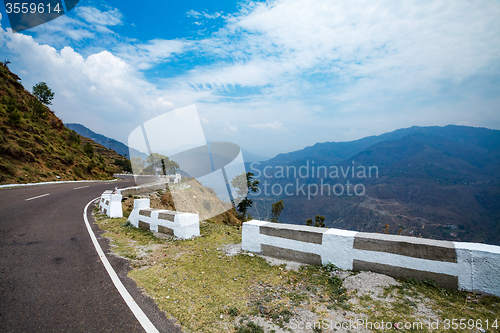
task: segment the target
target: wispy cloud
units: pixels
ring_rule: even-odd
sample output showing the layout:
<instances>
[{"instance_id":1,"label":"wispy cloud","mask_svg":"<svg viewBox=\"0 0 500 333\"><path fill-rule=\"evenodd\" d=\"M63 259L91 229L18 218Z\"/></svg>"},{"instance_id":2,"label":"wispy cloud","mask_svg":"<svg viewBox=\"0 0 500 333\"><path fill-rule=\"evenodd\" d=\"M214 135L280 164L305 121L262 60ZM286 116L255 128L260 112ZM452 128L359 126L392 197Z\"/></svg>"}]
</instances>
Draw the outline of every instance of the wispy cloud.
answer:
<instances>
[{"instance_id":1,"label":"wispy cloud","mask_svg":"<svg viewBox=\"0 0 500 333\"><path fill-rule=\"evenodd\" d=\"M209 14L205 12L203 13L198 12L194 10L191 10L186 13L186 14L188 17L199 18L203 17L207 19L214 19L218 18L222 16L223 12L216 12L212 14Z\"/></svg>"},{"instance_id":2,"label":"wispy cloud","mask_svg":"<svg viewBox=\"0 0 500 333\"><path fill-rule=\"evenodd\" d=\"M94 25L99 26L114 26L122 24L122 15L118 9L114 9L106 11L102 11L94 7L83 6L79 6L75 8L75 10L78 16L82 18L87 22Z\"/></svg>"},{"instance_id":3,"label":"wispy cloud","mask_svg":"<svg viewBox=\"0 0 500 333\"><path fill-rule=\"evenodd\" d=\"M156 64L165 62L173 58L174 54L180 54L186 49L190 47L191 43L189 42L177 40L168 40L157 39L146 42L148 43L121 43L114 47L115 54L141 70L150 68Z\"/></svg>"}]
</instances>

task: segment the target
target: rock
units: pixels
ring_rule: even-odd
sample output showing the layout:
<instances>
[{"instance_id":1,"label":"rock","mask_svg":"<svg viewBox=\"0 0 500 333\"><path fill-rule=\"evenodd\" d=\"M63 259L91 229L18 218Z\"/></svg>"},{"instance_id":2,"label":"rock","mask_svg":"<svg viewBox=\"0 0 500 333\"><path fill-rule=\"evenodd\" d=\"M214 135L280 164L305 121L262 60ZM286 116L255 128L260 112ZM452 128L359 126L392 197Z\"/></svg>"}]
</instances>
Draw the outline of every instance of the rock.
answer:
<instances>
[{"instance_id":1,"label":"rock","mask_svg":"<svg viewBox=\"0 0 500 333\"><path fill-rule=\"evenodd\" d=\"M347 277L343 283L343 287L350 291L358 290L358 293L365 294L372 292L377 295L383 293L383 288L388 287L392 285L401 285L395 279L386 275L376 273L368 272L362 272L356 275Z\"/></svg>"}]
</instances>

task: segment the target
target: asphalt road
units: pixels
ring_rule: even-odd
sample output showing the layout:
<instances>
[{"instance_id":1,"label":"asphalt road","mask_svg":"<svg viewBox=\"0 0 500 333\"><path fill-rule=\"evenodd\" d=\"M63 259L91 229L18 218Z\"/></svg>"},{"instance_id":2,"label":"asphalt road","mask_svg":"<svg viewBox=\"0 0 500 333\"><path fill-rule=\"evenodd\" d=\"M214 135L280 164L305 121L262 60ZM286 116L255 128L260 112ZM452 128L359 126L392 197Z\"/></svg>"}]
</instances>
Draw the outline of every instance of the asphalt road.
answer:
<instances>
[{"instance_id":1,"label":"asphalt road","mask_svg":"<svg viewBox=\"0 0 500 333\"><path fill-rule=\"evenodd\" d=\"M99 258L85 225L82 215L86 204L107 189L120 188L132 185L132 179L115 182L54 184L0 189L0 332L145 332L117 290ZM99 236L100 232L91 216L92 204L88 212L89 220L101 246L111 264L130 294L160 332L180 332L180 328L168 320L149 297L144 296L133 280L125 276L129 268L127 261L110 254L107 240Z\"/></svg>"}]
</instances>

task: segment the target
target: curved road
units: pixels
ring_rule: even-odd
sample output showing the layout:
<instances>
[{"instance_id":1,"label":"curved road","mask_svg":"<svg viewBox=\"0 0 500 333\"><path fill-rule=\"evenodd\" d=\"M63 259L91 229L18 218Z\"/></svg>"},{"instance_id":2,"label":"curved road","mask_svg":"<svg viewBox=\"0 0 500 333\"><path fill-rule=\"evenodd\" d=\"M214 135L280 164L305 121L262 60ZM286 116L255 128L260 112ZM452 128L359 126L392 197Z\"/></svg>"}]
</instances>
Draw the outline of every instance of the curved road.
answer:
<instances>
[{"instance_id":1,"label":"curved road","mask_svg":"<svg viewBox=\"0 0 500 333\"><path fill-rule=\"evenodd\" d=\"M133 185L133 180L124 180L117 182L52 184L0 189L0 332L145 332L117 290L99 258L85 225L82 214L87 203L102 194L104 190ZM87 214L99 242L112 266L133 298L160 332L181 332L180 328L167 319L150 298L143 296L135 282L126 276L129 267L127 261L110 254L107 240L102 237L91 216L92 204Z\"/></svg>"}]
</instances>

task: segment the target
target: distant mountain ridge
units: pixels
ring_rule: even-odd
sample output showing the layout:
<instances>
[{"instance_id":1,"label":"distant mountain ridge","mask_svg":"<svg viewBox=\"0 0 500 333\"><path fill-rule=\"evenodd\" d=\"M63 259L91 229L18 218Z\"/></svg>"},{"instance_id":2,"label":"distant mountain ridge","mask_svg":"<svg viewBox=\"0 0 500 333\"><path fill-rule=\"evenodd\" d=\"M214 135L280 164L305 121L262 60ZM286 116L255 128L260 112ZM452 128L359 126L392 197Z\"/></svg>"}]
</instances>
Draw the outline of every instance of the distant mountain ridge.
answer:
<instances>
[{"instance_id":1,"label":"distant mountain ridge","mask_svg":"<svg viewBox=\"0 0 500 333\"><path fill-rule=\"evenodd\" d=\"M115 151L119 154L128 158L130 157L129 147L123 143L114 139L109 138L105 136L94 132L88 128L83 125L75 123L66 123L65 126L69 129L74 130L78 134L87 138L91 139L96 142L110 149ZM146 159L146 155L134 149L131 149L135 152L134 156L140 156Z\"/></svg>"},{"instance_id":2,"label":"distant mountain ridge","mask_svg":"<svg viewBox=\"0 0 500 333\"><path fill-rule=\"evenodd\" d=\"M267 157L249 152L249 151L242 148L241 149L242 155L245 162L253 162L264 161L269 160L269 157Z\"/></svg>"},{"instance_id":3,"label":"distant mountain ridge","mask_svg":"<svg viewBox=\"0 0 500 333\"><path fill-rule=\"evenodd\" d=\"M413 127L345 143L321 143L295 152L279 155L248 170L254 172L260 181L262 190L267 181L267 194L261 191L255 198L255 204L251 211L252 216L258 219L268 218L272 203L283 198L285 205L281 218L284 223L301 224L318 214L326 217L325 223L329 227L367 232L382 232L386 225L394 233L401 232L405 235L448 240L483 242L500 246L500 150L500 131L491 129L449 125L444 127ZM283 176L279 172L280 168L296 170L309 168L313 165L344 170L361 167L377 166L378 177L360 178L349 172L338 177L324 176L301 177L293 174ZM308 195L307 190L310 185L313 192L324 184L331 186L339 184L338 190L346 189L349 180L352 194L354 184L361 184L366 191L361 195L349 195L345 192L339 195ZM294 190L304 185L306 194ZM290 195L280 192L287 187Z\"/></svg>"},{"instance_id":4,"label":"distant mountain ridge","mask_svg":"<svg viewBox=\"0 0 500 333\"><path fill-rule=\"evenodd\" d=\"M465 126L448 125L443 127L436 126L424 127L415 126L401 129L375 136L366 137L358 140L347 142L331 142L317 143L299 150L287 153L281 153L266 161L266 164L273 165L293 162L305 158L315 158L319 161L335 164L354 155L375 144L380 142L397 140L409 134L418 133L422 134L442 136L453 141L459 142L465 145L470 141L471 144L476 143L480 146L485 145L500 147L499 136L499 131L483 128L477 128ZM486 136L479 138L477 135L478 131Z\"/></svg>"}]
</instances>

